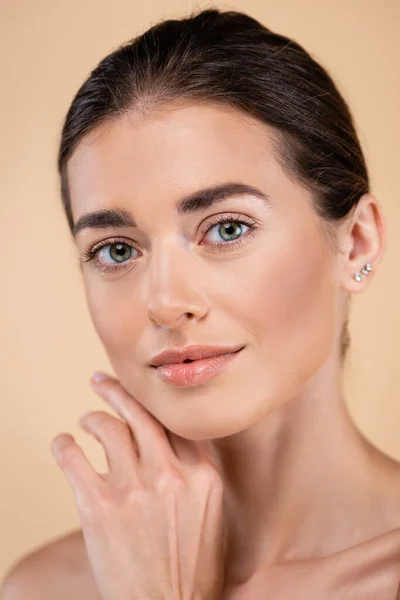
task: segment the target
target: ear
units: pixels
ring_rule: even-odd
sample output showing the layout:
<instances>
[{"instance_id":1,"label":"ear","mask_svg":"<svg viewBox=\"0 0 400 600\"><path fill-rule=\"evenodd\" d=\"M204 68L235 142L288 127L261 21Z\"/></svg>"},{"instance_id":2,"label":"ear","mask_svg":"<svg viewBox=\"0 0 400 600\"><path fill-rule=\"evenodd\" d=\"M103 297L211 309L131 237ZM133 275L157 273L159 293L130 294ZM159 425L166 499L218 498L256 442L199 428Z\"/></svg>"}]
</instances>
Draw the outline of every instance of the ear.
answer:
<instances>
[{"instance_id":1,"label":"ear","mask_svg":"<svg viewBox=\"0 0 400 600\"><path fill-rule=\"evenodd\" d=\"M360 199L351 214L341 234L341 247L345 249L342 254L341 285L348 293L357 293L363 291L373 277L384 254L386 247L386 225L382 210L376 198L371 193L365 193ZM353 276L357 273L361 272L367 263L372 265L372 270L366 275L361 274L361 281L357 281Z\"/></svg>"}]
</instances>

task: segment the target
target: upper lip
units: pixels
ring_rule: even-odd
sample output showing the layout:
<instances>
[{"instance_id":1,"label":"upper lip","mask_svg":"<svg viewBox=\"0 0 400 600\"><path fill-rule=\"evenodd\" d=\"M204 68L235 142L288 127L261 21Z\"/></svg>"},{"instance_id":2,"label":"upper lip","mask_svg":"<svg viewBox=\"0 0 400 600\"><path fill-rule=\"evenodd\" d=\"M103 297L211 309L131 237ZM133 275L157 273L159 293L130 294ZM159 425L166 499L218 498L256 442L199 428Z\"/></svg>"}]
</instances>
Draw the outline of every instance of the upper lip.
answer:
<instances>
[{"instance_id":1,"label":"upper lip","mask_svg":"<svg viewBox=\"0 0 400 600\"><path fill-rule=\"evenodd\" d=\"M156 355L151 359L150 364L152 366L159 366L172 363L182 363L185 359L196 360L212 356L235 352L243 348L243 345L239 346L231 347L197 345L193 345L178 349L168 349Z\"/></svg>"}]
</instances>

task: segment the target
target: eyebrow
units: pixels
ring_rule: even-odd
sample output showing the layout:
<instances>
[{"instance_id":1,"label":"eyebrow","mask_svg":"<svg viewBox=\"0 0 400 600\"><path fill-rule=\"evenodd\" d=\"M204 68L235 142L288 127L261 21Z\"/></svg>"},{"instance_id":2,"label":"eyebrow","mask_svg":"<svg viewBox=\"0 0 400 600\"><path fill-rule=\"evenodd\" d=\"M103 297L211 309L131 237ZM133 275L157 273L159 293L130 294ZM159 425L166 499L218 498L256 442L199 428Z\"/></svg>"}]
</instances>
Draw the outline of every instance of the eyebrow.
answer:
<instances>
[{"instance_id":1,"label":"eyebrow","mask_svg":"<svg viewBox=\"0 0 400 600\"><path fill-rule=\"evenodd\" d=\"M234 195L245 194L255 196L263 200L267 205L271 205L270 198L260 190L252 186L245 184L233 182L229 182L223 184L198 190L190 195L180 199L176 202L175 206L178 216L201 211L225 199ZM115 208L101 210L85 214L74 224L72 232L75 238L79 231L88 228L107 228L130 227L137 227L136 221L130 212L121 208Z\"/></svg>"}]
</instances>

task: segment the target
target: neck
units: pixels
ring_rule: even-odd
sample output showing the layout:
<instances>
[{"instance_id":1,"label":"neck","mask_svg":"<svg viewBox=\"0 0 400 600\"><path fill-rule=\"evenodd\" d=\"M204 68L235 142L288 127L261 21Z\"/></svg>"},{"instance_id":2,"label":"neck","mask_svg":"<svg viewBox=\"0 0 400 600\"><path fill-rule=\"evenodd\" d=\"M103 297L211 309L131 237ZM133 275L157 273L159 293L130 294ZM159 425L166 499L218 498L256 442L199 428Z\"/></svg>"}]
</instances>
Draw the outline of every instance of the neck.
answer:
<instances>
[{"instance_id":1,"label":"neck","mask_svg":"<svg viewBox=\"0 0 400 600\"><path fill-rule=\"evenodd\" d=\"M380 452L365 439L353 424L346 406L341 383L341 376L336 363L326 364L298 395L270 413L246 430L232 436L212 440L224 481L228 538L227 561L238 579L247 579L261 562L265 564L298 559L322 557L359 543L390 530L396 522L400 527L400 498L398 479L398 464Z\"/></svg>"}]
</instances>

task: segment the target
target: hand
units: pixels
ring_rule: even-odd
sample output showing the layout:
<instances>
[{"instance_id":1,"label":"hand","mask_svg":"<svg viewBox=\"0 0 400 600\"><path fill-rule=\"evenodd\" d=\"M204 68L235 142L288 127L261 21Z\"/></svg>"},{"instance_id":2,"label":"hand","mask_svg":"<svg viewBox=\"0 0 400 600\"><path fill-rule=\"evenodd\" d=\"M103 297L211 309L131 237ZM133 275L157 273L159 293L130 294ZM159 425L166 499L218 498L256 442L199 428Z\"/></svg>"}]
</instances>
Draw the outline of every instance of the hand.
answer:
<instances>
[{"instance_id":1,"label":"hand","mask_svg":"<svg viewBox=\"0 0 400 600\"><path fill-rule=\"evenodd\" d=\"M118 380L109 376L98 385L92 381L95 390L124 420L102 411L87 413L80 422L84 430L92 434L104 447L109 471L103 475L94 470L81 448L70 434L62 433L52 440L51 450L73 491L80 519L87 552L97 586L102 600L216 600L220 598L223 586L223 571L226 542L223 508L223 484L215 464L207 441L193 441L177 436L168 430L125 390Z\"/></svg>"}]
</instances>

